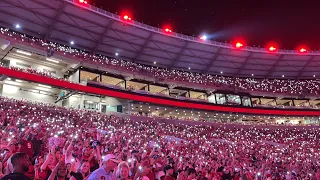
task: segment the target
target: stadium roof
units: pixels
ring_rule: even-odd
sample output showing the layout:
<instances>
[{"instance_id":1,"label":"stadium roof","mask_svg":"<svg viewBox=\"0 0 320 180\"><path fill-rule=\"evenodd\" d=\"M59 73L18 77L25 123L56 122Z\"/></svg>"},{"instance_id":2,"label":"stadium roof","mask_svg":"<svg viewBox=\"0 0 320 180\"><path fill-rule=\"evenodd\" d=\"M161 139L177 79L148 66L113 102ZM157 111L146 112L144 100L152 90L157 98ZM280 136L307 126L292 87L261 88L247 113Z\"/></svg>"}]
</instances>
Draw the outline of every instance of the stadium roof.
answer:
<instances>
[{"instance_id":1,"label":"stadium roof","mask_svg":"<svg viewBox=\"0 0 320 180\"><path fill-rule=\"evenodd\" d=\"M268 78L309 79L320 77L318 70L320 66L320 52L316 51L309 51L305 53L301 53L296 50L279 50L276 52L270 52L266 49L246 46L240 49L236 49L232 44L210 41L202 41L197 37L192 37L175 33L167 33L162 29L150 26L134 21L127 21L119 16L93 6L80 4L78 0L56 0L52 1L34 0L4 0L0 2L0 25L7 28L14 29L18 23L21 27L16 30L24 33L30 35L59 43L70 45L71 40L75 43L72 47L83 49L87 51L148 65L153 65L156 61L156 66L189 71L229 76L243 77ZM118 52L118 56L114 55Z\"/></svg>"}]
</instances>

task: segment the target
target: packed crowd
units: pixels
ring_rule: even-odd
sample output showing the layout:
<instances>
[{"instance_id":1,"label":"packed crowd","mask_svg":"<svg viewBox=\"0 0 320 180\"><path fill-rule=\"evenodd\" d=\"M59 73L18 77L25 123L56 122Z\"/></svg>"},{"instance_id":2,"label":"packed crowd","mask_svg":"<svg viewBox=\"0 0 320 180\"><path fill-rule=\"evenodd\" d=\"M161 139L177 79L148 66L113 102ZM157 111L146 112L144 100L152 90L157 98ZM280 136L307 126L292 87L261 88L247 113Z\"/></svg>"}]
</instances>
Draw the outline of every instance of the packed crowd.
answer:
<instances>
[{"instance_id":1,"label":"packed crowd","mask_svg":"<svg viewBox=\"0 0 320 180\"><path fill-rule=\"evenodd\" d=\"M34 103L0 97L0 126L2 130L0 135L1 161L0 177L4 180L11 179L38 179L43 180L47 179L94 180L114 180L119 179L150 180L187 180L272 179L283 179L320 180L320 133L319 129L302 130L281 128L274 130L263 128L237 129L228 129L224 127L202 126L173 125L149 121L140 122L90 111L70 109L42 103Z\"/></svg>"},{"instance_id":2,"label":"packed crowd","mask_svg":"<svg viewBox=\"0 0 320 180\"><path fill-rule=\"evenodd\" d=\"M48 42L38 38L26 36L26 35L14 32L6 28L0 28L1 35L5 38L18 43L22 43L30 45L34 47L53 51L58 54L77 59L82 62L90 63L96 65L128 72L132 74L141 74L149 77L153 77L160 81L177 81L203 85L214 88L223 88L236 91L255 92L279 93L298 96L312 95L316 95L320 94L320 79L302 80L269 79L239 78L219 76L213 75L188 72L178 70L174 70L148 66L126 61L119 59L115 59L100 55L90 53L70 47L52 42Z\"/></svg>"}]
</instances>

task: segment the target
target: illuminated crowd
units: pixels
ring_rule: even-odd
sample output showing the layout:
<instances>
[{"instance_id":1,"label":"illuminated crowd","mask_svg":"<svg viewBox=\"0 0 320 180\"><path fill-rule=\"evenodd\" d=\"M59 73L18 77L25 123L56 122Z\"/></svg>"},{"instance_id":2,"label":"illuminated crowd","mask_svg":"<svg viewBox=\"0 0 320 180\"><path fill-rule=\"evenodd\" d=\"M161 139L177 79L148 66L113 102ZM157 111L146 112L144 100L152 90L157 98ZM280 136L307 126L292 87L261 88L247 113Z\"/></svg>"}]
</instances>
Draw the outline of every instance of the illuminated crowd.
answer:
<instances>
[{"instance_id":1,"label":"illuminated crowd","mask_svg":"<svg viewBox=\"0 0 320 180\"><path fill-rule=\"evenodd\" d=\"M207 74L194 73L190 72L148 66L126 61L119 59L110 58L100 55L96 55L70 47L32 37L29 37L23 34L16 33L4 28L0 28L1 35L8 40L23 44L47 51L50 50L57 54L77 60L80 62L85 62L97 66L102 66L113 69L119 70L122 72L126 72L143 75L154 78L158 81L172 81L186 83L191 83L213 88L221 88L236 91L274 93L281 93L289 95L294 95L298 96L303 95L316 95L320 94L320 79L302 80L270 79L240 78L226 77Z\"/></svg>"},{"instance_id":2,"label":"illuminated crowd","mask_svg":"<svg viewBox=\"0 0 320 180\"><path fill-rule=\"evenodd\" d=\"M287 129L279 127L273 130L266 128L253 127L249 129L229 129L224 126L189 126L182 124L178 125L166 124L155 121L146 121L140 122L90 111L84 110L69 109L48 104L24 101L0 97L0 126L2 130L0 135L1 161L0 177L15 170L10 159L16 152L24 152L29 156L31 163L24 174L32 179L99 179L104 179L98 177L99 169L107 167L112 169L109 175L121 179L138 179L146 180L150 179L209 180L232 179L301 179L305 180L312 179L320 180L320 129Z\"/></svg>"}]
</instances>

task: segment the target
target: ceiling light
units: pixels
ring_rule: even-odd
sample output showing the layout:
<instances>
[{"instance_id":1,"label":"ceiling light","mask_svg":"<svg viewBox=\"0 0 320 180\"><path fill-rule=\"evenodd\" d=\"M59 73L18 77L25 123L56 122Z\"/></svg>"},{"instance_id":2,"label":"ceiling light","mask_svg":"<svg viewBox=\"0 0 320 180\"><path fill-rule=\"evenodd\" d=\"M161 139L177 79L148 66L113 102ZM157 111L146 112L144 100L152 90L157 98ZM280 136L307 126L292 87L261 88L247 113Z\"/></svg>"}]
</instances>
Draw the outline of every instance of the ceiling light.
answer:
<instances>
[{"instance_id":1,"label":"ceiling light","mask_svg":"<svg viewBox=\"0 0 320 180\"><path fill-rule=\"evenodd\" d=\"M50 86L39 84L38 86L47 88L51 88L51 86Z\"/></svg>"},{"instance_id":2,"label":"ceiling light","mask_svg":"<svg viewBox=\"0 0 320 180\"><path fill-rule=\"evenodd\" d=\"M120 54L116 53L115 52L115 56L118 56Z\"/></svg>"},{"instance_id":3,"label":"ceiling light","mask_svg":"<svg viewBox=\"0 0 320 180\"><path fill-rule=\"evenodd\" d=\"M19 50L15 51L20 54L31 56L32 54L31 53Z\"/></svg>"},{"instance_id":4,"label":"ceiling light","mask_svg":"<svg viewBox=\"0 0 320 180\"><path fill-rule=\"evenodd\" d=\"M221 74L223 74L222 70L220 73Z\"/></svg>"},{"instance_id":5,"label":"ceiling light","mask_svg":"<svg viewBox=\"0 0 320 180\"><path fill-rule=\"evenodd\" d=\"M20 24L16 24L15 27L16 29L20 29L21 28Z\"/></svg>"},{"instance_id":6,"label":"ceiling light","mask_svg":"<svg viewBox=\"0 0 320 180\"><path fill-rule=\"evenodd\" d=\"M74 41L71 41L70 44L73 45L74 45Z\"/></svg>"},{"instance_id":7,"label":"ceiling light","mask_svg":"<svg viewBox=\"0 0 320 180\"><path fill-rule=\"evenodd\" d=\"M46 58L46 60L51 62L58 63L60 62L58 61L50 58Z\"/></svg>"},{"instance_id":8,"label":"ceiling light","mask_svg":"<svg viewBox=\"0 0 320 180\"><path fill-rule=\"evenodd\" d=\"M188 67L189 70L192 68Z\"/></svg>"},{"instance_id":9,"label":"ceiling light","mask_svg":"<svg viewBox=\"0 0 320 180\"><path fill-rule=\"evenodd\" d=\"M153 63L156 64L156 62Z\"/></svg>"}]
</instances>

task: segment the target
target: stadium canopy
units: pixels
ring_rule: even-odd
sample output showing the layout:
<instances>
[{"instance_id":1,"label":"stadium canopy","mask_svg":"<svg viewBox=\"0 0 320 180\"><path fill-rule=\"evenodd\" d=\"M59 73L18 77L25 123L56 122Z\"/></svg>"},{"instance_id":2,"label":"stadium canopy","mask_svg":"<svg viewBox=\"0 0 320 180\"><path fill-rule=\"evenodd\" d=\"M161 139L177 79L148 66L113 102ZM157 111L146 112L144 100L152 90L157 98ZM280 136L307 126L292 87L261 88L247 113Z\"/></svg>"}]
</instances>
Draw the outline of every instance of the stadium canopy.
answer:
<instances>
[{"instance_id":1,"label":"stadium canopy","mask_svg":"<svg viewBox=\"0 0 320 180\"><path fill-rule=\"evenodd\" d=\"M0 25L36 37L41 38L58 43L64 44L91 52L138 63L154 66L158 66L166 68L228 76L243 77L267 78L304 79L312 79L320 76L318 69L320 66L320 52L316 51L308 51L302 54L296 50L279 50L275 52L269 52L268 49L245 46L240 49L235 48L232 44L217 42L208 40L203 41L198 37L191 37L173 32L169 33L164 30L134 21L127 21L122 17L90 5L80 4L78 0L52 0L48 1L38 0L2 0L0 3ZM73 41L73 46L69 43Z\"/></svg>"}]
</instances>

